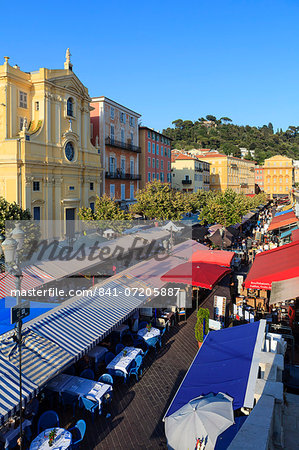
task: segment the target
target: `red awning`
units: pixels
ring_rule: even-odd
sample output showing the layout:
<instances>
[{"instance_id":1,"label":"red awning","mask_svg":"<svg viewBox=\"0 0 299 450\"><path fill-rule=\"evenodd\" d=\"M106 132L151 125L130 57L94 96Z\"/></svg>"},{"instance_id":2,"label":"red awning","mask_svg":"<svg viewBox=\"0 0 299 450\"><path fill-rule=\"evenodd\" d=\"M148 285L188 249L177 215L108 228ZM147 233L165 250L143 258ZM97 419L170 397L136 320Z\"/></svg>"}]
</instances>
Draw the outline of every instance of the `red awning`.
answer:
<instances>
[{"instance_id":1,"label":"red awning","mask_svg":"<svg viewBox=\"0 0 299 450\"><path fill-rule=\"evenodd\" d=\"M251 268L245 281L245 287L249 289L262 289L271 290L272 282L281 281L299 276L299 241L297 241L268 251L257 254Z\"/></svg>"},{"instance_id":2,"label":"red awning","mask_svg":"<svg viewBox=\"0 0 299 450\"><path fill-rule=\"evenodd\" d=\"M22 270L21 289L23 291L27 291L42 285L51 281L53 277L35 266L28 266ZM9 297L14 296L14 292L16 288L14 276L9 273L5 272L0 274L0 298Z\"/></svg>"},{"instance_id":3,"label":"red awning","mask_svg":"<svg viewBox=\"0 0 299 450\"><path fill-rule=\"evenodd\" d=\"M211 290L219 280L221 280L226 274L230 273L230 269L215 264L186 262L186 263L177 266L166 273L160 279L165 282L170 282L187 284L204 288Z\"/></svg>"},{"instance_id":4,"label":"red awning","mask_svg":"<svg viewBox=\"0 0 299 450\"><path fill-rule=\"evenodd\" d=\"M299 241L299 229L294 230L291 234L291 236L292 242Z\"/></svg>"},{"instance_id":5,"label":"red awning","mask_svg":"<svg viewBox=\"0 0 299 450\"><path fill-rule=\"evenodd\" d=\"M299 220L298 219L294 213L293 211L282 215L277 216L273 218L268 229L268 231L271 231L280 228L284 227L297 222Z\"/></svg>"},{"instance_id":6,"label":"red awning","mask_svg":"<svg viewBox=\"0 0 299 450\"><path fill-rule=\"evenodd\" d=\"M225 251L221 250L199 250L195 252L194 252L192 256L188 259L194 263L204 263L217 264L221 266L231 267L230 266L230 265L235 254L234 252Z\"/></svg>"}]
</instances>

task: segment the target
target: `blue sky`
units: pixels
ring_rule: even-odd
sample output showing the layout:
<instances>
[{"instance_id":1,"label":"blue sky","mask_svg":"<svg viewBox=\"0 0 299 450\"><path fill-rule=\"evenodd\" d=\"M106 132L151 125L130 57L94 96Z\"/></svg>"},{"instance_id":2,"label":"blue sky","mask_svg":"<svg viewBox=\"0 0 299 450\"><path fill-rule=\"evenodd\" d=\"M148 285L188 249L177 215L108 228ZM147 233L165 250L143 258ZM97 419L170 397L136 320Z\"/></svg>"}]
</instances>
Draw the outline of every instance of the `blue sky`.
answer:
<instances>
[{"instance_id":1,"label":"blue sky","mask_svg":"<svg viewBox=\"0 0 299 450\"><path fill-rule=\"evenodd\" d=\"M5 2L1 5L0 62L4 55L10 56L11 64L18 63L24 71L36 70L40 67L63 68L66 48L70 47L75 73L88 88L91 96L105 95L142 114L142 123L160 130L171 125L172 121L179 118L195 120L207 114L230 117L235 123L260 126L271 121L275 128L286 128L290 125L299 125L299 26L299 0L245 0L207 1L200 0L184 2L175 0L127 1L74 1L69 3L53 0L47 4L40 2L25 3L18 0L14 2Z\"/></svg>"}]
</instances>

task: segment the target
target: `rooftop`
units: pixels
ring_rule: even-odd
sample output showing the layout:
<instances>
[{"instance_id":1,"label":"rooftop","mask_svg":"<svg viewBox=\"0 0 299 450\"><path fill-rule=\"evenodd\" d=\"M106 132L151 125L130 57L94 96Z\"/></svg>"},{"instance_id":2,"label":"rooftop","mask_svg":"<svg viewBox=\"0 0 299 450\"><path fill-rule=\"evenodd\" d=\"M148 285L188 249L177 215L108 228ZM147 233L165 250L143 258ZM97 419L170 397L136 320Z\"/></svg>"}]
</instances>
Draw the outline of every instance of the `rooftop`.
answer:
<instances>
[{"instance_id":1,"label":"rooftop","mask_svg":"<svg viewBox=\"0 0 299 450\"><path fill-rule=\"evenodd\" d=\"M145 126L139 126L139 130L143 130L142 129L151 131L161 136L165 137L171 141L174 140L168 136L164 134L159 131L158 131L153 128L152 128Z\"/></svg>"},{"instance_id":2,"label":"rooftop","mask_svg":"<svg viewBox=\"0 0 299 450\"><path fill-rule=\"evenodd\" d=\"M127 112L131 114L133 114L139 118L140 116L141 118L141 114L137 113L137 112L130 109L122 105L107 97L103 96L98 96L100 97L92 97L91 99L91 103L105 102L112 106L117 107L115 108L120 108Z\"/></svg>"}]
</instances>

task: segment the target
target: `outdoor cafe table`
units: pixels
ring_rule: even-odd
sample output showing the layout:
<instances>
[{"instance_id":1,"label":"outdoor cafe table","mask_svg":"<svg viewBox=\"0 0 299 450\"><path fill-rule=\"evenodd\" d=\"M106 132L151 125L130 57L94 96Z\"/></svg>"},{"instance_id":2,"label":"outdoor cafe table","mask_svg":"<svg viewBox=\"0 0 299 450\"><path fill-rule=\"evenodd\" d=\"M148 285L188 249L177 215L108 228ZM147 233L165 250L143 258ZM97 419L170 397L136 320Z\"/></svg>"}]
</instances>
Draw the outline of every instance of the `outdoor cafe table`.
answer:
<instances>
[{"instance_id":1,"label":"outdoor cafe table","mask_svg":"<svg viewBox=\"0 0 299 450\"><path fill-rule=\"evenodd\" d=\"M143 353L142 350L143 349L131 347L125 347L107 366L106 368L108 372L112 374L117 370L119 370L124 373L124 375L125 381L128 374L128 370L131 363L135 360L136 356ZM125 357L124 354L125 350L127 352Z\"/></svg>"},{"instance_id":2,"label":"outdoor cafe table","mask_svg":"<svg viewBox=\"0 0 299 450\"><path fill-rule=\"evenodd\" d=\"M49 443L49 434L54 428L49 428L40 433L32 442L30 446L30 450L65 450L70 448L72 441L72 436L69 431L62 428L55 428L57 435L54 440L54 443L50 448Z\"/></svg>"},{"instance_id":3,"label":"outdoor cafe table","mask_svg":"<svg viewBox=\"0 0 299 450\"><path fill-rule=\"evenodd\" d=\"M92 400L97 400L99 404L99 414L101 411L101 405L102 399L104 395L112 390L112 386L107 384L75 376L64 374L60 374L49 382L46 387L51 390L56 392L63 393L74 394L78 396L78 398L84 396Z\"/></svg>"},{"instance_id":4,"label":"outdoor cafe table","mask_svg":"<svg viewBox=\"0 0 299 450\"><path fill-rule=\"evenodd\" d=\"M150 330L150 332L147 328L143 328L139 330L137 334L144 339L147 344L150 345L156 345L156 343L160 335L160 330L156 328L152 327Z\"/></svg>"}]
</instances>

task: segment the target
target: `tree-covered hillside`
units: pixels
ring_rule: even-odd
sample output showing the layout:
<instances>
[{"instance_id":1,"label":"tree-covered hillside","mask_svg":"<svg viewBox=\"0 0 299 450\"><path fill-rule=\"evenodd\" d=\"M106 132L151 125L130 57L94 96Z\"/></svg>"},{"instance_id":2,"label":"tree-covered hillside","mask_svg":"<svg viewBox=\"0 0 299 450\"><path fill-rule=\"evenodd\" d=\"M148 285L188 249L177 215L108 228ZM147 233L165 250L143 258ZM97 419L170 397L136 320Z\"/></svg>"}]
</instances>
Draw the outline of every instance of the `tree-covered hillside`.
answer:
<instances>
[{"instance_id":1,"label":"tree-covered hillside","mask_svg":"<svg viewBox=\"0 0 299 450\"><path fill-rule=\"evenodd\" d=\"M172 122L174 127L163 130L163 133L173 139L172 146L179 149L206 148L217 149L226 154L232 154L235 156L240 156L240 146L255 151L255 160L259 163L263 163L264 159L279 154L285 155L294 159L299 159L299 127L295 126L291 126L285 131L279 130L274 134L273 125L270 123L261 127L245 126L239 126L232 123L231 119L227 117L223 117L219 119L211 115L207 115L206 118L200 118L194 122L190 120L184 120L179 119Z\"/></svg>"}]
</instances>

